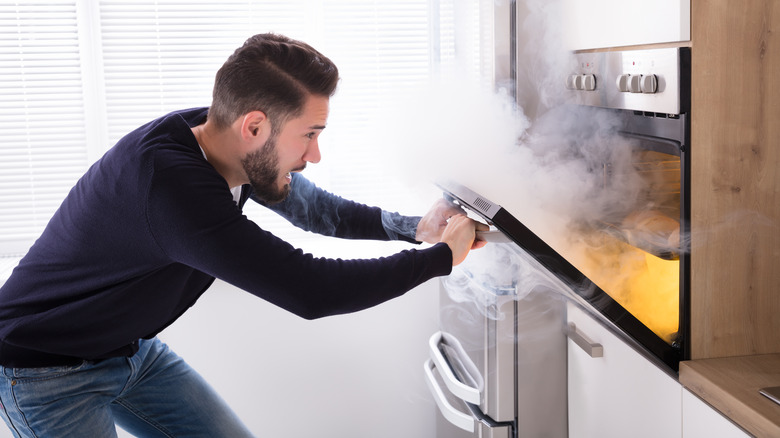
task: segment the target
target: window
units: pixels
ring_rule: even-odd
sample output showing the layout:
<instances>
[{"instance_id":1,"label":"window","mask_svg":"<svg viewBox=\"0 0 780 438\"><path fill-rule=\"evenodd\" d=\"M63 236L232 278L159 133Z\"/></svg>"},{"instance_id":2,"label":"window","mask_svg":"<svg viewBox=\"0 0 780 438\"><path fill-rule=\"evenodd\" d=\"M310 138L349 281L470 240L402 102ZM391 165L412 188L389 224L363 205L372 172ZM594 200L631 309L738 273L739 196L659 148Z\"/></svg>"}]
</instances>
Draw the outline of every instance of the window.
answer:
<instances>
[{"instance_id":1,"label":"window","mask_svg":"<svg viewBox=\"0 0 780 438\"><path fill-rule=\"evenodd\" d=\"M380 205L386 199L399 196L399 188L376 177L381 167L371 148L371 133L366 131L364 114L403 85L432 76L440 64L456 57L456 6L467 8L473 25L466 26L475 40L479 40L480 14L488 0L387 0L383 1L315 0L182 1L174 0L57 0L14 2L0 0L0 171L0 256L21 255L27 250L77 179L100 155L126 133L145 122L173 110L209 104L214 74L228 55L250 35L273 30L311 43L338 64L343 78L333 102L329 127L322 136L324 162L306 171L319 185L349 198ZM259 207L249 207L247 214L270 230L281 220ZM486 55L477 46L476 56L468 53L477 72Z\"/></svg>"},{"instance_id":2,"label":"window","mask_svg":"<svg viewBox=\"0 0 780 438\"><path fill-rule=\"evenodd\" d=\"M76 179L83 173L89 162L85 146L86 131L84 97L76 7L73 1L30 2L21 4L4 2L0 5L0 139L0 251L6 255L23 253L39 234Z\"/></svg>"}]
</instances>

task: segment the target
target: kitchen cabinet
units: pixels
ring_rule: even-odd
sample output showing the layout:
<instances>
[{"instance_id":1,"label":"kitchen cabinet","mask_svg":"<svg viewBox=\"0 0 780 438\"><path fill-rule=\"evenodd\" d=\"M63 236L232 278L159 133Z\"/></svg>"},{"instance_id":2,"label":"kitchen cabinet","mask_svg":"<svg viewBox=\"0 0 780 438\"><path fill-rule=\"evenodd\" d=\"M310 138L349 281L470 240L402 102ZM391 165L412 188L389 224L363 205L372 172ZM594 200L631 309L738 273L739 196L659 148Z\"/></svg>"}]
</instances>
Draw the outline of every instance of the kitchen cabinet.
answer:
<instances>
[{"instance_id":1,"label":"kitchen cabinet","mask_svg":"<svg viewBox=\"0 0 780 438\"><path fill-rule=\"evenodd\" d=\"M780 234L776 231L780 218L780 122L780 87L776 86L776 79L780 74L780 33L776 31L780 21L780 4L775 0L751 0L735 3L718 0L691 0L692 67L691 172L691 359L699 359L780 353L780 295L776 292L780 279Z\"/></svg>"},{"instance_id":2,"label":"kitchen cabinet","mask_svg":"<svg viewBox=\"0 0 780 438\"><path fill-rule=\"evenodd\" d=\"M682 399L683 438L711 437L726 438L746 438L751 436L744 431L688 390L683 388Z\"/></svg>"},{"instance_id":3,"label":"kitchen cabinet","mask_svg":"<svg viewBox=\"0 0 780 438\"><path fill-rule=\"evenodd\" d=\"M616 437L681 438L682 405L681 386L677 380L652 363L577 305L569 302L567 310L567 320L570 332L574 331L568 342L568 392L569 438L604 437ZM580 344L599 344L601 348L601 357L591 357ZM599 350L595 347L593 356L599 356ZM572 339L579 337L579 343Z\"/></svg>"},{"instance_id":4,"label":"kitchen cabinet","mask_svg":"<svg viewBox=\"0 0 780 438\"><path fill-rule=\"evenodd\" d=\"M576 304L569 303L567 307L567 322L569 326L568 357L568 386L569 438L602 437L635 437L696 438L707 437L730 438L746 438L752 436L728 418L681 385L678 380L655 365ZM592 348L593 358L587 351Z\"/></svg>"}]
</instances>

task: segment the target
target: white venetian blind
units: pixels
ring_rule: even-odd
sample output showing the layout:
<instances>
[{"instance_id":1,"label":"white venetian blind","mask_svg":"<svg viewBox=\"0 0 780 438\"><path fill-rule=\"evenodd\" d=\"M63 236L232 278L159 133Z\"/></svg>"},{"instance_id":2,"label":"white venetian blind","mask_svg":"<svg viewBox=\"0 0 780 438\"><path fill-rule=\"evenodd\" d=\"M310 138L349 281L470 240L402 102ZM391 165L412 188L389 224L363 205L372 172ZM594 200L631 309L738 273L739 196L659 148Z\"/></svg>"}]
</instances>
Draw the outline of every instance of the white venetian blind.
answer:
<instances>
[{"instance_id":1,"label":"white venetian blind","mask_svg":"<svg viewBox=\"0 0 780 438\"><path fill-rule=\"evenodd\" d=\"M243 1L117 0L100 0L100 35L110 144L114 143L125 134L151 119L175 110L210 104L214 75L226 58L252 34L274 30L281 33L300 32L301 2L289 1Z\"/></svg>"},{"instance_id":2,"label":"white venetian blind","mask_svg":"<svg viewBox=\"0 0 780 438\"><path fill-rule=\"evenodd\" d=\"M402 195L400 187L392 177L386 174L375 140L387 130L396 129L403 123L404 114L398 114L396 120L381 121L381 129L377 130L377 122L366 119L375 114L381 104L411 85L428 79L433 71L433 49L432 24L435 20L428 0L410 0L359 2L344 0L327 1L323 11L322 34L322 47L339 67L343 83L334 99L330 125L334 129L327 133L327 143L323 145L323 154L328 154L327 161L330 171L330 186L334 192L346 194L352 199L375 205L395 204L393 197Z\"/></svg>"},{"instance_id":3,"label":"white venetian blind","mask_svg":"<svg viewBox=\"0 0 780 438\"><path fill-rule=\"evenodd\" d=\"M48 1L0 2L0 255L16 255L24 253L43 228L70 188L88 165L76 6L73 0L46 0Z\"/></svg>"},{"instance_id":4,"label":"white venetian blind","mask_svg":"<svg viewBox=\"0 0 780 438\"><path fill-rule=\"evenodd\" d=\"M227 57L251 34L273 31L309 42L336 62L343 78L332 106L330 123L322 139L323 162L306 170L310 177L324 187L352 199L377 204L399 189L382 178L382 163L376 159L365 118L366 113L405 84L425 79L435 71L435 62L455 56L453 9L462 5L474 12L481 0L265 0L191 1L169 0L58 0L18 2L0 1L0 196L0 256L25 252L69 190L88 165L129 131L172 110L210 105L214 74ZM252 206L246 212L264 226L272 228L279 218Z\"/></svg>"}]
</instances>

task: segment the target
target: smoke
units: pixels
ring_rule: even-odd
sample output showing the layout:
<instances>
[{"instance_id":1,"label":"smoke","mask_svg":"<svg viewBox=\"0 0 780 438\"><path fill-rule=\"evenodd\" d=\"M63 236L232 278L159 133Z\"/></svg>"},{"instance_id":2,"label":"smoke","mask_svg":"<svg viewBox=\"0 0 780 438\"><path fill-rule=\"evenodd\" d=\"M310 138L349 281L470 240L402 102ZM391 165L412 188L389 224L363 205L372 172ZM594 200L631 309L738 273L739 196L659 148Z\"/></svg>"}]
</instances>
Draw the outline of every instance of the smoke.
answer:
<instances>
[{"instance_id":1,"label":"smoke","mask_svg":"<svg viewBox=\"0 0 780 438\"><path fill-rule=\"evenodd\" d=\"M448 276L442 280L444 288L448 291L450 300L456 303L472 303L483 317L496 320L504 320L506 316L501 307L502 298L522 300L534 291L560 289L560 282L547 271L539 269L526 253L513 243L495 243L474 252Z\"/></svg>"},{"instance_id":2,"label":"smoke","mask_svg":"<svg viewBox=\"0 0 780 438\"><path fill-rule=\"evenodd\" d=\"M385 129L381 141L386 154L381 158L391 165L412 190L425 192L437 181L456 181L500 204L554 247L566 246L565 238L573 226L600 221L610 223L618 222L637 207L645 183L633 167L630 143L615 134L617 120L604 113L595 113L583 107L561 106L549 110L532 122L510 96L487 91L472 81L452 76L411 89L397 101L384 104L385 113L377 120L394 120L391 130ZM605 186L605 174L610 173L609 184Z\"/></svg>"},{"instance_id":3,"label":"smoke","mask_svg":"<svg viewBox=\"0 0 780 438\"><path fill-rule=\"evenodd\" d=\"M477 82L455 69L442 68L441 77L397 91L394 100L382 103L382 112L375 117L384 156L378 157L404 179L412 192L429 193L436 181L455 181L501 205L624 307L669 341L676 335L679 305L679 263L673 259L688 248L689 236L679 236L679 192L663 188L669 183L657 175L680 173L679 168L646 153L632 140L616 133L622 122L616 112L565 104L564 77L575 69L574 60L561 38L561 23L556 22L563 2L534 0L519 4L519 52L517 100L501 89L494 93L492 85ZM491 244L471 255L444 283L453 301L470 302L483 309L485 317L499 319L505 316L490 305L498 297L512 296L522 301L534 290L561 291L561 284L538 272L532 263L525 262L515 246ZM653 322L654 315L664 315L664 321Z\"/></svg>"}]
</instances>

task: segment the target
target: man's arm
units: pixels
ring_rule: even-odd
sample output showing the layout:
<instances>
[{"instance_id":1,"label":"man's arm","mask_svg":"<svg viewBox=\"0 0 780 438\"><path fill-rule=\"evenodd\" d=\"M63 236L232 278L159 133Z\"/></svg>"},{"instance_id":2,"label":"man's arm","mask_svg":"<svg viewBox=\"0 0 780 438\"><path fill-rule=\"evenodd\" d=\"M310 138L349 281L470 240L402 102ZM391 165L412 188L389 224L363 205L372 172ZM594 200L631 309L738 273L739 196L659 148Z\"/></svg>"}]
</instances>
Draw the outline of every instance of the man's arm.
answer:
<instances>
[{"instance_id":1,"label":"man's arm","mask_svg":"<svg viewBox=\"0 0 780 438\"><path fill-rule=\"evenodd\" d=\"M353 239L392 240L402 240L410 242L416 242L417 227L422 217L416 216L407 216L347 200L320 188L300 174L295 172L292 179L290 195L283 202L267 207L276 212L301 229L328 236ZM253 196L252 199L264 206L263 201Z\"/></svg>"},{"instance_id":2,"label":"man's arm","mask_svg":"<svg viewBox=\"0 0 780 438\"><path fill-rule=\"evenodd\" d=\"M420 250L408 250L377 259L356 259L350 260L319 258L295 248L262 229L243 215L216 173L202 166L160 166L148 195L147 222L154 241L171 262L183 264L223 280L304 318L312 318L358 311L399 296L430 278L449 274L454 259L461 256L452 252L463 245L454 245L453 241L473 242L473 231L466 227L452 239ZM387 235L382 228L380 209L374 209L375 219L365 221L370 225L358 235ZM361 220L342 216L334 234L339 235L341 225Z\"/></svg>"}]
</instances>

